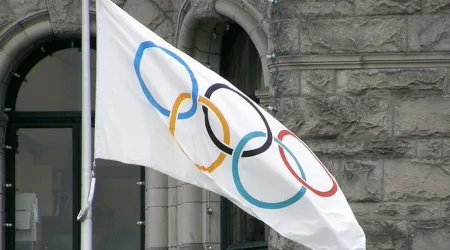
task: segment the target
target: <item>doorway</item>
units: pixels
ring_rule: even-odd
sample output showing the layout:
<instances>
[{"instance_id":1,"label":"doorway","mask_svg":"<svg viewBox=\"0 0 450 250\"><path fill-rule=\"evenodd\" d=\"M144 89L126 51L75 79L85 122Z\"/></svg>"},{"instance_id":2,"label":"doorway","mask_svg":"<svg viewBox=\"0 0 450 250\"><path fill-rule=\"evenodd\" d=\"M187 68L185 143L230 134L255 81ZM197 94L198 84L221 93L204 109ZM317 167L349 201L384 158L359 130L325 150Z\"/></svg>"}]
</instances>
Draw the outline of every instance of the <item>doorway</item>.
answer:
<instances>
[{"instance_id":1,"label":"doorway","mask_svg":"<svg viewBox=\"0 0 450 250\"><path fill-rule=\"evenodd\" d=\"M16 77L12 79L9 85L6 102L8 121L5 142L5 232L5 247L9 250L80 250L80 223L75 219L80 209L81 185L81 56L79 49L79 41L58 41L46 41L29 55L16 71ZM102 160L97 160L96 165L97 180L95 198L93 204L93 248L101 250L143 249L145 230L144 226L145 176L143 167ZM95 83L95 68L92 68L92 82ZM90 64L95 65L95 57Z\"/></svg>"}]
</instances>

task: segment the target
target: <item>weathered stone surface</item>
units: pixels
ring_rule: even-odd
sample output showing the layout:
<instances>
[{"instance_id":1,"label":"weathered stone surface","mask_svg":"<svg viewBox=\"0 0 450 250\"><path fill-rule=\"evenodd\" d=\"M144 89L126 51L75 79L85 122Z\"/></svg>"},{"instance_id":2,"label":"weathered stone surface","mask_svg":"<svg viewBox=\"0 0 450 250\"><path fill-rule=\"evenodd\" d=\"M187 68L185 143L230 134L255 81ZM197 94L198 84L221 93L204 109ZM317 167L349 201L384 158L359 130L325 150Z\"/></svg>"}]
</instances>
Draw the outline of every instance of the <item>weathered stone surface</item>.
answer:
<instances>
[{"instance_id":1,"label":"weathered stone surface","mask_svg":"<svg viewBox=\"0 0 450 250\"><path fill-rule=\"evenodd\" d=\"M450 197L450 161L436 161L414 160L385 160L384 167L384 176L385 200L411 201L426 200L436 200L445 199Z\"/></svg>"},{"instance_id":2,"label":"weathered stone surface","mask_svg":"<svg viewBox=\"0 0 450 250\"><path fill-rule=\"evenodd\" d=\"M450 139L446 138L448 139L444 139L443 142L443 156L446 157L450 157Z\"/></svg>"},{"instance_id":3,"label":"weathered stone surface","mask_svg":"<svg viewBox=\"0 0 450 250\"><path fill-rule=\"evenodd\" d=\"M123 6L127 0L112 0L112 2L113 2L119 6L119 7L123 7ZM96 4L96 0L90 0L90 6L91 8L95 8Z\"/></svg>"},{"instance_id":4,"label":"weathered stone surface","mask_svg":"<svg viewBox=\"0 0 450 250\"><path fill-rule=\"evenodd\" d=\"M417 153L420 158L438 158L442 157L443 149L443 143L442 139L422 139L417 141Z\"/></svg>"},{"instance_id":5,"label":"weathered stone surface","mask_svg":"<svg viewBox=\"0 0 450 250\"><path fill-rule=\"evenodd\" d=\"M400 101L395 104L394 121L394 134L397 136L422 136L450 134L450 98L432 97L427 98L413 98Z\"/></svg>"},{"instance_id":6,"label":"weathered stone surface","mask_svg":"<svg viewBox=\"0 0 450 250\"><path fill-rule=\"evenodd\" d=\"M193 9L193 14L195 17L202 18L213 17L217 17L217 15L215 11L215 1L207 0L191 0L191 4Z\"/></svg>"},{"instance_id":7,"label":"weathered stone surface","mask_svg":"<svg viewBox=\"0 0 450 250\"><path fill-rule=\"evenodd\" d=\"M269 250L310 250L310 249L294 242L278 234L275 230L271 229L270 230L270 231L268 239L268 246Z\"/></svg>"},{"instance_id":8,"label":"weathered stone surface","mask_svg":"<svg viewBox=\"0 0 450 250\"><path fill-rule=\"evenodd\" d=\"M182 0L172 0L172 2L173 10L178 13L179 12L184 1Z\"/></svg>"},{"instance_id":9,"label":"weathered stone surface","mask_svg":"<svg viewBox=\"0 0 450 250\"><path fill-rule=\"evenodd\" d=\"M301 53L345 53L368 52L396 52L405 50L406 44L406 23L403 17L360 17L358 18L322 19L303 20L301 23L300 39L301 45L300 49Z\"/></svg>"},{"instance_id":10,"label":"weathered stone surface","mask_svg":"<svg viewBox=\"0 0 450 250\"><path fill-rule=\"evenodd\" d=\"M17 17L24 17L27 15L47 8L47 5L46 0L6 0L6 1L9 5L16 16Z\"/></svg>"},{"instance_id":11,"label":"weathered stone surface","mask_svg":"<svg viewBox=\"0 0 450 250\"><path fill-rule=\"evenodd\" d=\"M391 93L419 92L430 91L441 93L446 91L449 80L447 76L447 69L440 68L438 69L398 69L364 70L345 70L337 72L337 93L342 94L352 94L359 95L363 94L372 95L385 95Z\"/></svg>"},{"instance_id":12,"label":"weathered stone surface","mask_svg":"<svg viewBox=\"0 0 450 250\"><path fill-rule=\"evenodd\" d=\"M322 155L326 155L325 156L329 154L328 145L328 141L326 140L319 140L309 139L311 140L305 139L307 140L303 140L308 147L316 154Z\"/></svg>"},{"instance_id":13,"label":"weathered stone surface","mask_svg":"<svg viewBox=\"0 0 450 250\"><path fill-rule=\"evenodd\" d=\"M174 30L175 28L173 23L170 19L166 19L152 30L154 32L160 36L162 38L171 44L174 44L174 38L175 34Z\"/></svg>"},{"instance_id":14,"label":"weathered stone surface","mask_svg":"<svg viewBox=\"0 0 450 250\"><path fill-rule=\"evenodd\" d=\"M341 176L341 182L340 184L343 191L349 201L378 201L382 199L382 193L383 163L382 161L362 160L345 160L343 163L343 170Z\"/></svg>"},{"instance_id":15,"label":"weathered stone surface","mask_svg":"<svg viewBox=\"0 0 450 250\"><path fill-rule=\"evenodd\" d=\"M123 9L141 23L151 29L153 29L160 24L166 19L165 13L156 5L153 2L145 0L128 0L124 5Z\"/></svg>"},{"instance_id":16,"label":"weathered stone surface","mask_svg":"<svg viewBox=\"0 0 450 250\"><path fill-rule=\"evenodd\" d=\"M376 250L380 249L387 250L408 250L408 225L406 221L382 220L360 220L359 222L364 231L366 235L366 245L368 250Z\"/></svg>"},{"instance_id":17,"label":"weathered stone surface","mask_svg":"<svg viewBox=\"0 0 450 250\"><path fill-rule=\"evenodd\" d=\"M286 95L298 95L300 92L300 72L294 71L279 71L277 75L277 80L276 91L279 91L281 94Z\"/></svg>"},{"instance_id":18,"label":"weathered stone surface","mask_svg":"<svg viewBox=\"0 0 450 250\"><path fill-rule=\"evenodd\" d=\"M374 138L389 136L391 132L391 118L387 101L377 98L354 98L338 96L327 97L323 96L309 96L300 98L288 98L282 99L282 108L280 114L280 120L290 129L302 138L306 139L309 138Z\"/></svg>"},{"instance_id":19,"label":"weathered stone surface","mask_svg":"<svg viewBox=\"0 0 450 250\"><path fill-rule=\"evenodd\" d=\"M339 185L340 185L341 181L341 177L340 173L342 172L341 167L341 162L340 160L328 158L324 156L320 156L320 154L318 157L319 159L327 169L333 176L335 178Z\"/></svg>"},{"instance_id":20,"label":"weathered stone surface","mask_svg":"<svg viewBox=\"0 0 450 250\"><path fill-rule=\"evenodd\" d=\"M247 2L251 4L254 8L256 8L263 17L266 16L268 9L268 5L269 3L265 0L247 0Z\"/></svg>"},{"instance_id":21,"label":"weathered stone surface","mask_svg":"<svg viewBox=\"0 0 450 250\"><path fill-rule=\"evenodd\" d=\"M450 67L448 68L447 69L447 86L448 84L447 89L447 93L449 93L450 95Z\"/></svg>"},{"instance_id":22,"label":"weathered stone surface","mask_svg":"<svg viewBox=\"0 0 450 250\"><path fill-rule=\"evenodd\" d=\"M285 19L273 21L270 25L271 26L270 31L269 42L272 49L271 51L275 52L278 56L281 55L294 55L299 53L300 46L299 37L299 33L298 26L299 28L299 23L297 19Z\"/></svg>"},{"instance_id":23,"label":"weathered stone surface","mask_svg":"<svg viewBox=\"0 0 450 250\"><path fill-rule=\"evenodd\" d=\"M328 157L338 158L353 157L370 157L407 158L416 157L416 140L397 139L399 140L305 140L305 143L317 154L324 155Z\"/></svg>"},{"instance_id":24,"label":"weathered stone surface","mask_svg":"<svg viewBox=\"0 0 450 250\"><path fill-rule=\"evenodd\" d=\"M411 0L407 1L403 0L355 0L356 12L357 14L362 15L399 14L402 13L413 13L417 12L421 10L421 0Z\"/></svg>"},{"instance_id":25,"label":"weathered stone surface","mask_svg":"<svg viewBox=\"0 0 450 250\"><path fill-rule=\"evenodd\" d=\"M353 15L355 11L354 4L354 0L300 0L296 1L280 1L279 6L275 7L281 18L286 18L311 16L346 16Z\"/></svg>"},{"instance_id":26,"label":"weathered stone surface","mask_svg":"<svg viewBox=\"0 0 450 250\"><path fill-rule=\"evenodd\" d=\"M16 19L7 2L5 1L0 1L0 32L1 32L3 28L9 24L14 20Z\"/></svg>"},{"instance_id":27,"label":"weathered stone surface","mask_svg":"<svg viewBox=\"0 0 450 250\"><path fill-rule=\"evenodd\" d=\"M379 140L377 141L366 141L360 142L356 141L336 142L330 142L329 147L329 153L338 155L355 156L373 156L400 157L411 157L415 156L416 152L416 144L414 140ZM361 145L358 147L357 145Z\"/></svg>"},{"instance_id":28,"label":"weathered stone surface","mask_svg":"<svg viewBox=\"0 0 450 250\"><path fill-rule=\"evenodd\" d=\"M411 223L412 233L411 248L412 250L435 249L450 249L450 221L448 217L447 220L427 221L418 221Z\"/></svg>"},{"instance_id":29,"label":"weathered stone surface","mask_svg":"<svg viewBox=\"0 0 450 250\"><path fill-rule=\"evenodd\" d=\"M174 11L174 6L173 1L167 0L151 0L149 1L155 4L155 5L163 11L166 12L170 12Z\"/></svg>"},{"instance_id":30,"label":"weathered stone surface","mask_svg":"<svg viewBox=\"0 0 450 250\"><path fill-rule=\"evenodd\" d=\"M81 1L77 0L46 0L48 6L50 18L52 25L54 33L59 36L72 36L75 34L80 34L81 30Z\"/></svg>"},{"instance_id":31,"label":"weathered stone surface","mask_svg":"<svg viewBox=\"0 0 450 250\"><path fill-rule=\"evenodd\" d=\"M450 36L449 32L450 28L450 15L422 15L420 16L408 16L408 29L409 43L408 50L413 51L450 51Z\"/></svg>"},{"instance_id":32,"label":"weathered stone surface","mask_svg":"<svg viewBox=\"0 0 450 250\"><path fill-rule=\"evenodd\" d=\"M424 220L441 219L441 204L438 202L413 202L403 203L399 202L377 203L373 203L361 202L359 203L350 203L351 207L355 215L359 219L376 219L380 220L391 219L397 219L405 220L409 219L420 220Z\"/></svg>"},{"instance_id":33,"label":"weathered stone surface","mask_svg":"<svg viewBox=\"0 0 450 250\"><path fill-rule=\"evenodd\" d=\"M450 218L450 201L446 201L442 202L442 217L445 218Z\"/></svg>"},{"instance_id":34,"label":"weathered stone surface","mask_svg":"<svg viewBox=\"0 0 450 250\"><path fill-rule=\"evenodd\" d=\"M450 11L450 1L446 0L423 0L423 12L428 13L437 13L435 12L442 13L449 13Z\"/></svg>"},{"instance_id":35,"label":"weathered stone surface","mask_svg":"<svg viewBox=\"0 0 450 250\"><path fill-rule=\"evenodd\" d=\"M334 92L336 88L335 84L335 72L332 70L318 70L314 71L301 71L301 90L302 94L330 94Z\"/></svg>"}]
</instances>

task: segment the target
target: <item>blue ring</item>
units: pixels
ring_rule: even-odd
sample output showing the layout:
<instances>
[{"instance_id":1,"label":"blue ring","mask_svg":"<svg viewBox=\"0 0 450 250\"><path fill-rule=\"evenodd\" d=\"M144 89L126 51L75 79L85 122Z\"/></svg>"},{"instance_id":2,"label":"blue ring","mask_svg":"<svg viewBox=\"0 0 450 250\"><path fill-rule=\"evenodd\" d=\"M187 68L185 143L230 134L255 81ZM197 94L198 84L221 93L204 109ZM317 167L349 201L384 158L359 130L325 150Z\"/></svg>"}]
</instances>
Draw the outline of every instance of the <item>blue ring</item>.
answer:
<instances>
[{"instance_id":1,"label":"blue ring","mask_svg":"<svg viewBox=\"0 0 450 250\"><path fill-rule=\"evenodd\" d=\"M135 71L139 81L141 87L146 97L151 104L164 116L169 117L170 111L160 105L152 95L146 85L141 75L140 66L145 49L152 48L156 48L161 50L173 58L185 67L191 79L192 85L192 90L191 94L192 100L192 107L188 111L178 114L177 117L179 119L187 119L191 117L196 113L198 102L198 84L196 79L192 71L189 67L186 62L177 55L171 51L165 48L161 47L150 41L147 41L140 44L135 56L134 65Z\"/></svg>"},{"instance_id":2,"label":"blue ring","mask_svg":"<svg viewBox=\"0 0 450 250\"><path fill-rule=\"evenodd\" d=\"M239 160L245 146L250 140L255 138L262 137L266 137L266 133L260 131L250 132L250 133L243 137L237 145L233 153L232 158L232 173L234 182L238 191L244 199L245 199L251 204L264 209L279 209L287 207L293 204L302 198L306 192L306 187L302 186L302 188L294 195L290 198L286 200L278 202L265 202L258 200L253 197L247 192L243 186L239 175L238 166ZM306 181L306 177L304 172L300 164L291 151L278 139L274 138L274 141L282 147L294 159L303 179Z\"/></svg>"}]
</instances>

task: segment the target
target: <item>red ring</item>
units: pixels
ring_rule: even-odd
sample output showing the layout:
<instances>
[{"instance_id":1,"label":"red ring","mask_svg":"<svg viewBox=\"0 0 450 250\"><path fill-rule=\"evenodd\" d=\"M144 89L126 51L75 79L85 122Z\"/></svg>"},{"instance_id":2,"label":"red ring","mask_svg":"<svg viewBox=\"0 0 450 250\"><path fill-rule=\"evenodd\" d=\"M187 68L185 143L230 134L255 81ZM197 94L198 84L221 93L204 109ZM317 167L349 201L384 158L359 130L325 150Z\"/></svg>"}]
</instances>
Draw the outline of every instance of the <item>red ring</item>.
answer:
<instances>
[{"instance_id":1,"label":"red ring","mask_svg":"<svg viewBox=\"0 0 450 250\"><path fill-rule=\"evenodd\" d=\"M292 175L303 185L309 190L316 194L317 195L323 197L331 197L337 192L338 188L337 184L329 172L326 168L322 163L308 147L291 132L287 130L281 130L277 137L281 142L286 135L290 135L298 139L313 155L323 168L330 178L333 184L333 185L330 190L323 192L325 191L320 191L312 187L299 176L298 175L291 166L288 161L285 154L284 149L280 146L278 146L279 148L280 155L284 163Z\"/></svg>"}]
</instances>

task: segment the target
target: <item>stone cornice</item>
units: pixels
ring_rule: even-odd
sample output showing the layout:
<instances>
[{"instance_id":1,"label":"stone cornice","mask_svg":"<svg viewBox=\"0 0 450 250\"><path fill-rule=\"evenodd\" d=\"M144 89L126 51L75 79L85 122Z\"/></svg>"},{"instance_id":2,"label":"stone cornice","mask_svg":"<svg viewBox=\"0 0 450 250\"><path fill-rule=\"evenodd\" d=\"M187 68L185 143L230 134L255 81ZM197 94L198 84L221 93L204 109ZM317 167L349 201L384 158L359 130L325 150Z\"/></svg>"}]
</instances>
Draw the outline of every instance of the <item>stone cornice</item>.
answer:
<instances>
[{"instance_id":1,"label":"stone cornice","mask_svg":"<svg viewBox=\"0 0 450 250\"><path fill-rule=\"evenodd\" d=\"M269 64L269 69L271 72L276 71L277 67L279 71L288 70L303 70L338 69L364 69L399 68L415 68L446 67L450 67L450 52L423 52L421 53L408 53L386 54L369 54L347 55L311 55L289 56L283 56L277 57L276 63Z\"/></svg>"}]
</instances>

